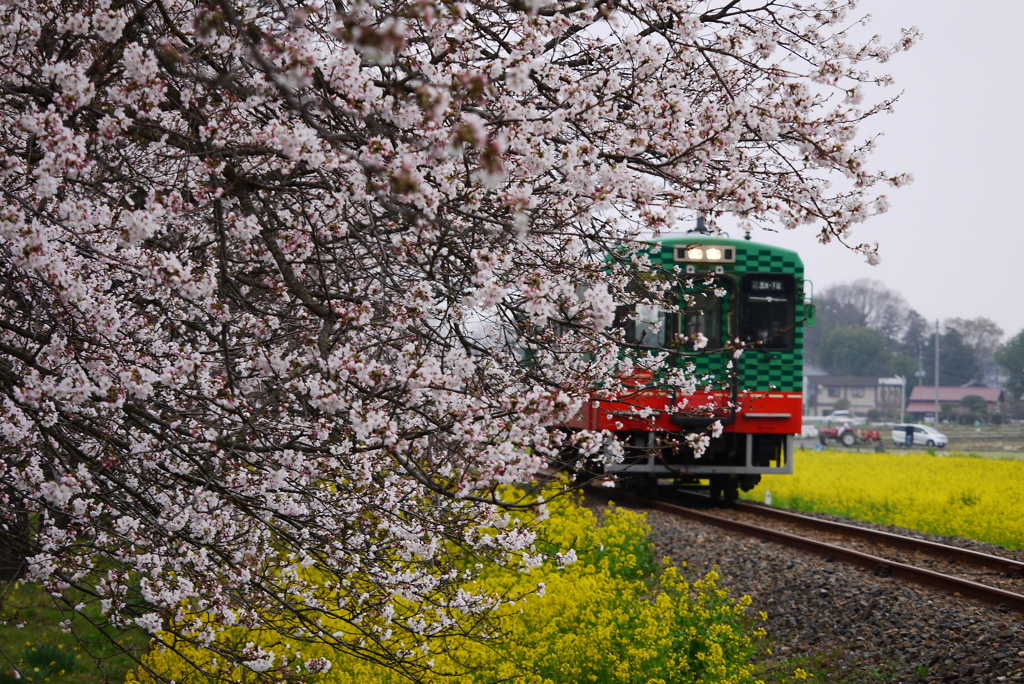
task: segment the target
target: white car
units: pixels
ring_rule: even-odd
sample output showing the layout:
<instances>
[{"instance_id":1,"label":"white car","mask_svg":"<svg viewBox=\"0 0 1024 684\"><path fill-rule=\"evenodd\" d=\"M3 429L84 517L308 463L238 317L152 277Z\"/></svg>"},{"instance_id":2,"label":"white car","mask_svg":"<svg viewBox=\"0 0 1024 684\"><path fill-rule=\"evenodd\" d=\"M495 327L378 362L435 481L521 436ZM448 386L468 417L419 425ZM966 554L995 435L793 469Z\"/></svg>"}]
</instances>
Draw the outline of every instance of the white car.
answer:
<instances>
[{"instance_id":1,"label":"white car","mask_svg":"<svg viewBox=\"0 0 1024 684\"><path fill-rule=\"evenodd\" d=\"M892 440L895 446L911 446L944 447L948 444L948 437L931 426L925 425L898 424L893 427L892 434ZM908 430L910 434L911 442L908 442Z\"/></svg>"},{"instance_id":2,"label":"white car","mask_svg":"<svg viewBox=\"0 0 1024 684\"><path fill-rule=\"evenodd\" d=\"M804 437L817 438L819 435L819 429L815 425L804 423L802 425L801 436Z\"/></svg>"}]
</instances>

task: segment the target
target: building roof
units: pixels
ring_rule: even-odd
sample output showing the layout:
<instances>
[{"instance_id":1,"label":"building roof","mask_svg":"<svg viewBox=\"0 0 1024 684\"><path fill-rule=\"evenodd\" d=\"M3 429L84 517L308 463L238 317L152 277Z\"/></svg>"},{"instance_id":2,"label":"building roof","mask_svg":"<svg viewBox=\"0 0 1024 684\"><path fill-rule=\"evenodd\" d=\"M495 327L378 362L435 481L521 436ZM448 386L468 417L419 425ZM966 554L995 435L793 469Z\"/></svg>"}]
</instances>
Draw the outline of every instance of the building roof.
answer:
<instances>
[{"instance_id":1,"label":"building roof","mask_svg":"<svg viewBox=\"0 0 1024 684\"><path fill-rule=\"evenodd\" d=\"M923 414L934 413L935 406L934 404L934 400L930 401L912 401L907 404L905 411L908 413L919 413Z\"/></svg>"},{"instance_id":2,"label":"building roof","mask_svg":"<svg viewBox=\"0 0 1024 684\"><path fill-rule=\"evenodd\" d=\"M824 386L866 387L873 387L878 385L878 377L837 376L823 376L814 378L814 383Z\"/></svg>"},{"instance_id":3,"label":"building roof","mask_svg":"<svg viewBox=\"0 0 1024 684\"><path fill-rule=\"evenodd\" d=\"M967 396L979 396L991 403L1000 402L1003 398L1003 389L996 387L940 387L938 389L938 401L943 402L958 402ZM912 391L909 399L910 403L919 402L930 402L933 410L936 397L936 388L932 386L915 386Z\"/></svg>"}]
</instances>

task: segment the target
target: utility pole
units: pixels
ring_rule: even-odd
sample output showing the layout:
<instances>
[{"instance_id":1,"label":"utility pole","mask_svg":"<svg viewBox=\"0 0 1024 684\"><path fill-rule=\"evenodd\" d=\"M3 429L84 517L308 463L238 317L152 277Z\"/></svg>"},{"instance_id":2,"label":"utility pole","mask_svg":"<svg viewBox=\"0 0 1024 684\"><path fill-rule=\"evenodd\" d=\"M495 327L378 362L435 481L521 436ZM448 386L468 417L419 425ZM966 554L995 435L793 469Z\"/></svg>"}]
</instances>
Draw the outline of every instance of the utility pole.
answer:
<instances>
[{"instance_id":1,"label":"utility pole","mask_svg":"<svg viewBox=\"0 0 1024 684\"><path fill-rule=\"evenodd\" d=\"M940 411L939 392L939 372L940 368L939 339L939 322L937 318L935 329L935 359L934 363L935 377L935 398L934 405L935 417L934 424L938 427Z\"/></svg>"},{"instance_id":2,"label":"utility pole","mask_svg":"<svg viewBox=\"0 0 1024 684\"><path fill-rule=\"evenodd\" d=\"M900 422L901 424L905 422L904 413L906 402L905 392L906 386L906 377L900 376L896 376L900 382Z\"/></svg>"}]
</instances>

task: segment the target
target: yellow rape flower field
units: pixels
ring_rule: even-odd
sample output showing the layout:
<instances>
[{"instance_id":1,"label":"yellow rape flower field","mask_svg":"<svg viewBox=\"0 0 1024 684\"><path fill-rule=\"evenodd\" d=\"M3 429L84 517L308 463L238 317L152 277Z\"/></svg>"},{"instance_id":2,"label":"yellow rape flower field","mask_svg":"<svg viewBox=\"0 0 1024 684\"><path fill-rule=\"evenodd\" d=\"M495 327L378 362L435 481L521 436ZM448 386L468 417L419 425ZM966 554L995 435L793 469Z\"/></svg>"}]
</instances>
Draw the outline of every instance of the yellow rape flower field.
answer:
<instances>
[{"instance_id":1,"label":"yellow rape flower field","mask_svg":"<svg viewBox=\"0 0 1024 684\"><path fill-rule=\"evenodd\" d=\"M757 488L743 495L746 499L764 501L766 491L771 491L772 506L831 514L884 524L895 525L928 533L969 538L1014 549L1024 548L1024 461L991 459L961 454L903 453L867 453L828 451L797 451L794 461L794 475L767 475Z\"/></svg>"},{"instance_id":2,"label":"yellow rape flower field","mask_svg":"<svg viewBox=\"0 0 1024 684\"><path fill-rule=\"evenodd\" d=\"M422 649L430 645L430 669L421 680L426 684L510 682L524 684L761 684L751 663L765 634L762 624L768 616L749 614L750 597L730 597L713 571L701 578L686 578L678 568L657 562L644 515L612 506L598 518L577 496L550 504L550 516L540 527L549 560L528 572L492 565L484 566L469 588L482 588L495 595L526 596L491 615L504 638L492 641L452 637L418 645ZM329 659L330 671L303 679L316 684L401 684L409 680L364 658L257 630L233 629L220 635L219 639L252 642L273 650L282 668L298 667L312 657ZM155 644L141 667L128 674L127 684L154 684L147 668L184 684L198 684L209 680L192 670L190 662L219 673L227 681L250 682L253 676L243 668L219 667L211 653L179 642L171 650ZM573 547L579 560L564 567L554 559L556 552ZM324 629L354 630L338 612Z\"/></svg>"}]
</instances>

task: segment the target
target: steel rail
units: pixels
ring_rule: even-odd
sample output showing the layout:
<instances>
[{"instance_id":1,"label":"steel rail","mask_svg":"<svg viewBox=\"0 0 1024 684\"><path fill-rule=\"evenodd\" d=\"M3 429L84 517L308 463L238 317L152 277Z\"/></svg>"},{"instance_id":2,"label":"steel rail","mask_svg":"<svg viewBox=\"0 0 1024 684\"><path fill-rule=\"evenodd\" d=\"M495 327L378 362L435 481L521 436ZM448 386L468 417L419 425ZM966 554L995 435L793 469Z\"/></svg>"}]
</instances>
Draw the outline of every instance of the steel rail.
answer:
<instances>
[{"instance_id":1,"label":"steel rail","mask_svg":"<svg viewBox=\"0 0 1024 684\"><path fill-rule=\"evenodd\" d=\"M666 502L644 499L607 488L587 486L586 491L602 498L615 500L625 505L662 511L674 516L687 518L783 544L825 557L839 560L875 571L881 575L890 576L920 585L926 586L1024 613L1024 595L1018 594L949 575L921 568L804 537L726 518L716 515Z\"/></svg>"},{"instance_id":2,"label":"steel rail","mask_svg":"<svg viewBox=\"0 0 1024 684\"><path fill-rule=\"evenodd\" d=\"M1019 572L1024 574L1024 562L972 550L848 524L821 519L756 504L738 501L733 504L734 509L753 515L780 520L825 531L859 538L893 547L914 551L925 551L946 558L1004 572Z\"/></svg>"}]
</instances>

